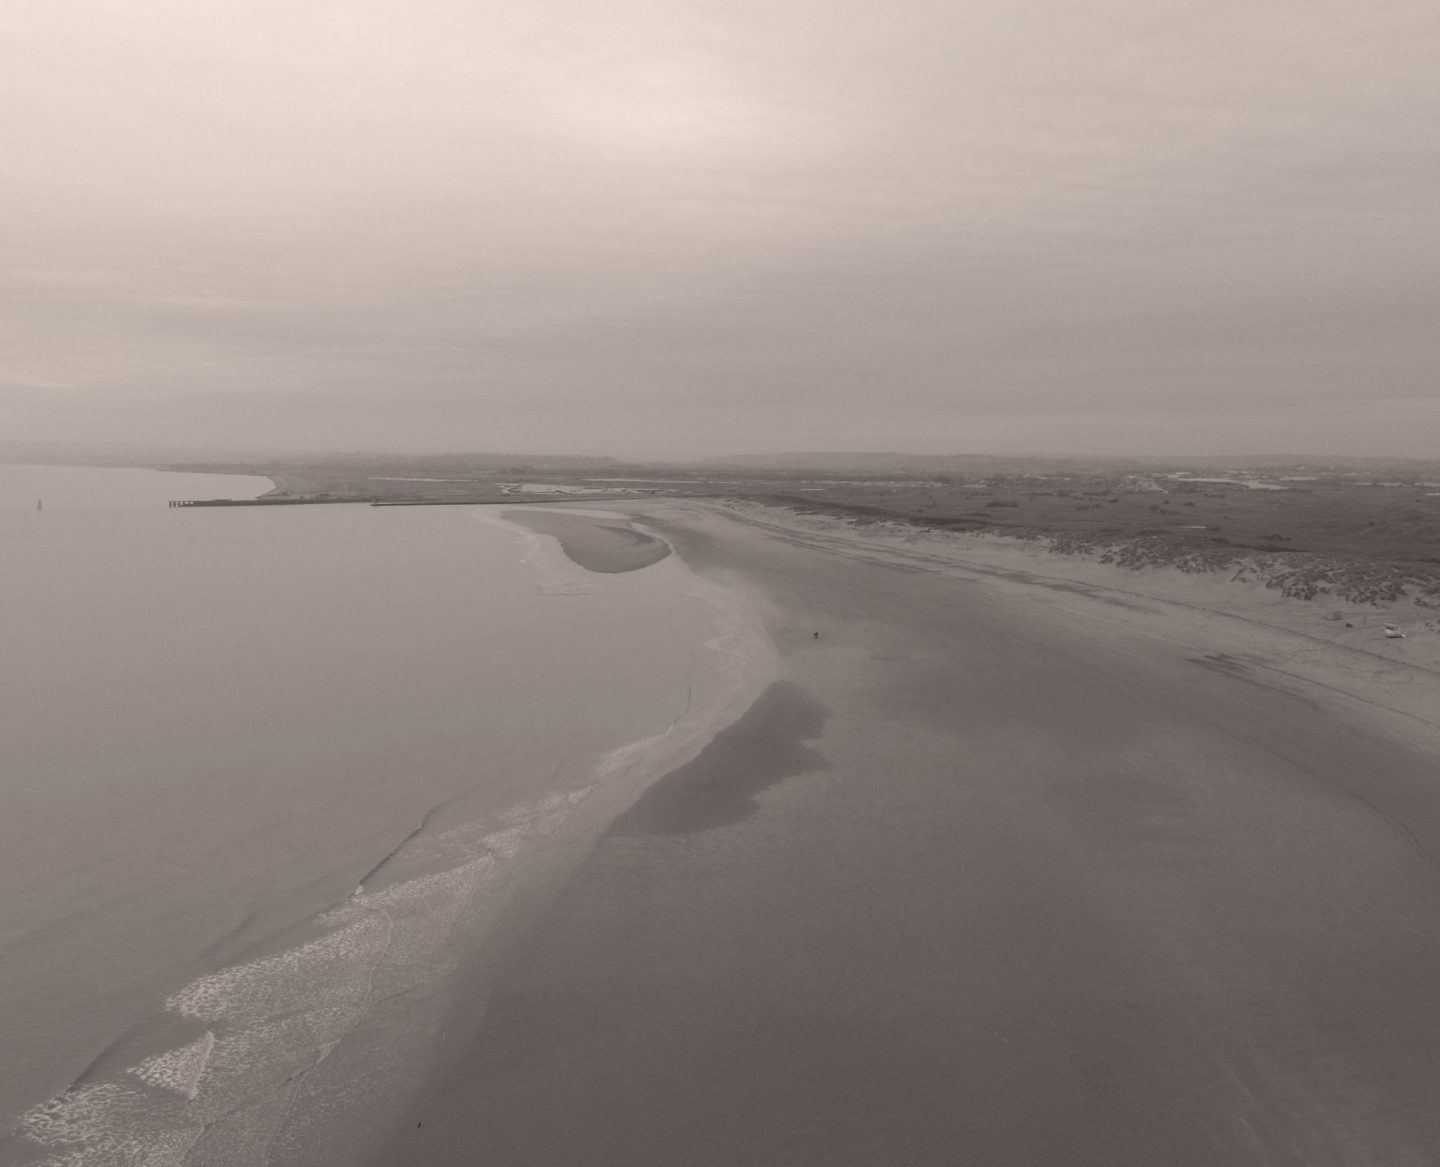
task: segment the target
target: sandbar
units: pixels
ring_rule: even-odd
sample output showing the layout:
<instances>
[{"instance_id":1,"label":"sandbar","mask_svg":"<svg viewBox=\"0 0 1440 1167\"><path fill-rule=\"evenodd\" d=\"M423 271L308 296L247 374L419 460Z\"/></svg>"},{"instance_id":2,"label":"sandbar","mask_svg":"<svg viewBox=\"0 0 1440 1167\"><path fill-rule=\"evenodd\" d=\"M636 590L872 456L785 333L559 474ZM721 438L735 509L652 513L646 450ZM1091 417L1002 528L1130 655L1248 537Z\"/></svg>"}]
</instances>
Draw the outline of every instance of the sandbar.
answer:
<instances>
[{"instance_id":1,"label":"sandbar","mask_svg":"<svg viewBox=\"0 0 1440 1167\"><path fill-rule=\"evenodd\" d=\"M502 513L505 519L538 533L556 538L565 554L574 562L590 571L609 574L625 573L649 566L666 558L671 552L670 545L663 540L638 529L626 521L596 516L592 517L556 511L528 508L524 510L510 509Z\"/></svg>"}]
</instances>

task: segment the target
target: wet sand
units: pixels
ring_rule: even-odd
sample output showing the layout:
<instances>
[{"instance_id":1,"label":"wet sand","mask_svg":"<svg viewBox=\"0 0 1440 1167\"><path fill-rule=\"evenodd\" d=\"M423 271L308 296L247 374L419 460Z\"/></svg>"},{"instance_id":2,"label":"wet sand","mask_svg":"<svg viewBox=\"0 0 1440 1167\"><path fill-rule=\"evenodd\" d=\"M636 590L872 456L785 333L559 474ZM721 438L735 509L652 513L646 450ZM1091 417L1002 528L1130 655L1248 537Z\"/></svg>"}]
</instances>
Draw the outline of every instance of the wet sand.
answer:
<instances>
[{"instance_id":1,"label":"wet sand","mask_svg":"<svg viewBox=\"0 0 1440 1167\"><path fill-rule=\"evenodd\" d=\"M739 721L620 816L503 975L475 1043L378 1163L611 1167L848 1164L1166 1167L1432 1165L1440 1135L1440 769L1430 722L1375 698L1264 661L1288 642L1197 615L1173 637L1158 632L1154 604L1116 593L980 572L725 516L712 506L658 504L635 508L697 571L751 591L784 655L784 677ZM1226 652L1239 636L1250 656Z\"/></svg>"},{"instance_id":2,"label":"wet sand","mask_svg":"<svg viewBox=\"0 0 1440 1167\"><path fill-rule=\"evenodd\" d=\"M559 511L528 508L524 510L509 509L501 513L504 519L538 533L556 538L567 556L582 567L597 573L616 574L637 570L663 560L672 552L667 542L637 529L627 521L583 516Z\"/></svg>"}]
</instances>

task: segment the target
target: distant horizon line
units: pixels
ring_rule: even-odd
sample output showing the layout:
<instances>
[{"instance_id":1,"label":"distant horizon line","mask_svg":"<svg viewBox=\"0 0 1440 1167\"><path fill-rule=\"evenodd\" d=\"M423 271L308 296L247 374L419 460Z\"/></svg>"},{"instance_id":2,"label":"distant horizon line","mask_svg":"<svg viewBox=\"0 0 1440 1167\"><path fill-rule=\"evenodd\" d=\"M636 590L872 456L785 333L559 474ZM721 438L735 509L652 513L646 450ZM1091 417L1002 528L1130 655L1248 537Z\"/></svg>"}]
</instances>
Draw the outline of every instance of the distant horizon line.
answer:
<instances>
[{"instance_id":1,"label":"distant horizon line","mask_svg":"<svg viewBox=\"0 0 1440 1167\"><path fill-rule=\"evenodd\" d=\"M746 451L721 454L630 457L598 453L569 453L484 449L401 450L377 448L230 446L200 446L130 441L0 440L0 461L20 462L24 453L99 457L123 455L142 460L283 461L310 458L341 459L433 460L466 458L601 462L637 466L700 465L740 461L777 463L805 459L884 459L915 462L955 460L1085 462L1213 462L1226 460L1286 464L1359 462L1405 464L1440 464L1440 456L1322 452L1140 453L1136 452L1072 453L982 450L909 452L904 450L820 448L761 452Z\"/></svg>"}]
</instances>

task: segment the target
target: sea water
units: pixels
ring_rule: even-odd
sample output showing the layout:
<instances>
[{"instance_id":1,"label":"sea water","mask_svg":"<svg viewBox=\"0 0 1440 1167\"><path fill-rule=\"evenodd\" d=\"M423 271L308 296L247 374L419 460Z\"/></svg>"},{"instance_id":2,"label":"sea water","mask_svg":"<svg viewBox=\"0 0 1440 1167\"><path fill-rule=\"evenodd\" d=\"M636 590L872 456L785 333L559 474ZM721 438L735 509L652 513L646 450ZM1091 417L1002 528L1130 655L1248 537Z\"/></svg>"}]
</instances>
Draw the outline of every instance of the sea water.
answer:
<instances>
[{"instance_id":1,"label":"sea water","mask_svg":"<svg viewBox=\"0 0 1440 1167\"><path fill-rule=\"evenodd\" d=\"M747 611L672 557L635 573L596 576L567 561L554 542L504 522L495 508L321 506L170 509L167 498L254 497L269 481L150 472L1 466L0 478L0 739L5 745L0 804L0 1070L1 1164L354 1164L406 1114L406 1103L482 1018L492 969L610 818L658 772L682 761L759 690L773 666L768 643Z\"/></svg>"}]
</instances>

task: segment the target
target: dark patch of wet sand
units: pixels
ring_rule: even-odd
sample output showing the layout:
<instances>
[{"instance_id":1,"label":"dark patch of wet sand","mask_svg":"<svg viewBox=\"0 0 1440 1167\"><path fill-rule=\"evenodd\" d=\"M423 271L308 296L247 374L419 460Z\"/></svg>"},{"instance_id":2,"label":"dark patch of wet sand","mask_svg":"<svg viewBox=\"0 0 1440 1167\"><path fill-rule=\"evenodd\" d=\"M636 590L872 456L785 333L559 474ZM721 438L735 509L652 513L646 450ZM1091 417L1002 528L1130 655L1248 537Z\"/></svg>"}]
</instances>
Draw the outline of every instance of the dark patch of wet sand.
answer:
<instances>
[{"instance_id":1,"label":"dark patch of wet sand","mask_svg":"<svg viewBox=\"0 0 1440 1167\"><path fill-rule=\"evenodd\" d=\"M757 796L787 777L827 768L823 755L805 743L820 735L827 713L801 686L782 680L771 685L742 718L718 734L695 759L657 781L610 827L610 835L632 836L688 834L741 822L758 809Z\"/></svg>"},{"instance_id":2,"label":"dark patch of wet sand","mask_svg":"<svg viewBox=\"0 0 1440 1167\"><path fill-rule=\"evenodd\" d=\"M574 562L592 572L614 574L637 570L663 560L672 552L670 546L663 540L639 530L627 522L597 516L593 518L557 512L528 509L504 511L503 518L539 533L556 538L567 556Z\"/></svg>"}]
</instances>

